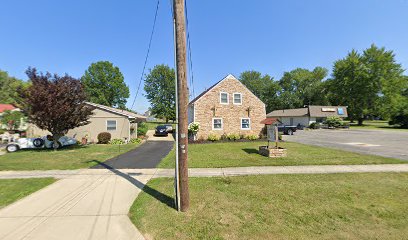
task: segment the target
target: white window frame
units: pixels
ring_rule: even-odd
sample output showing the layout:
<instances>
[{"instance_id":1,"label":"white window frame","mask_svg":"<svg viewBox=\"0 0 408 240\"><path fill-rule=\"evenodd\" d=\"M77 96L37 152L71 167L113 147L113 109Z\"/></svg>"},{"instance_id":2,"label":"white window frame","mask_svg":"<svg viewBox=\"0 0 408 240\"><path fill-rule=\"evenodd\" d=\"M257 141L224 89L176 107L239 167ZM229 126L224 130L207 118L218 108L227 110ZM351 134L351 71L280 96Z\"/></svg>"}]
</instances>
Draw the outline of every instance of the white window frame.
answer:
<instances>
[{"instance_id":1,"label":"white window frame","mask_svg":"<svg viewBox=\"0 0 408 240\"><path fill-rule=\"evenodd\" d=\"M116 131L117 129L117 120L111 120L106 120L106 131ZM108 121L112 121L113 122L114 121L115 123L115 129L113 130L109 130L108 127Z\"/></svg>"},{"instance_id":2,"label":"white window frame","mask_svg":"<svg viewBox=\"0 0 408 240\"><path fill-rule=\"evenodd\" d=\"M212 118L212 130L223 130L223 118ZM214 121L216 119L220 119L221 121L221 128L214 128L214 124L215 126Z\"/></svg>"},{"instance_id":3,"label":"white window frame","mask_svg":"<svg viewBox=\"0 0 408 240\"><path fill-rule=\"evenodd\" d=\"M240 118L240 126L241 130L251 130L251 119L249 118ZM248 125L249 123L249 128L243 128L242 125L243 125L242 120L244 120L244 119L249 121Z\"/></svg>"},{"instance_id":4,"label":"white window frame","mask_svg":"<svg viewBox=\"0 0 408 240\"><path fill-rule=\"evenodd\" d=\"M219 100L220 104L227 105L229 104L229 93L225 92L220 92L220 93L219 97L220 101ZM222 96L221 98L222 94L226 94L227 96L227 102L225 103L222 102Z\"/></svg>"},{"instance_id":5,"label":"white window frame","mask_svg":"<svg viewBox=\"0 0 408 240\"><path fill-rule=\"evenodd\" d=\"M233 99L233 104L236 105L242 105L243 100L242 97L242 93L241 93L235 92L237 93L233 93L233 97L232 101ZM235 95L240 95L240 101L241 99L240 103L235 103Z\"/></svg>"}]
</instances>

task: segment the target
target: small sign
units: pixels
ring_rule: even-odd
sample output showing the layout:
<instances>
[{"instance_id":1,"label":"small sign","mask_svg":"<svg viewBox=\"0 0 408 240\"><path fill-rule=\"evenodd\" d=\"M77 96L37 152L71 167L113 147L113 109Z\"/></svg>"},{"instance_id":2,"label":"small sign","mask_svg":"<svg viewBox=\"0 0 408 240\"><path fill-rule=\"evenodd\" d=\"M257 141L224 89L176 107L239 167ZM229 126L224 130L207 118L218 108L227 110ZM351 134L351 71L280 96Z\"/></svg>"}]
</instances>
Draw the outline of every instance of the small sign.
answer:
<instances>
[{"instance_id":1,"label":"small sign","mask_svg":"<svg viewBox=\"0 0 408 240\"><path fill-rule=\"evenodd\" d=\"M334 112L337 110L334 108L322 108L322 112Z\"/></svg>"},{"instance_id":2,"label":"small sign","mask_svg":"<svg viewBox=\"0 0 408 240\"><path fill-rule=\"evenodd\" d=\"M275 142L277 138L276 139L277 134L276 129L277 129L276 126L272 125L267 125L267 137L268 141L270 141Z\"/></svg>"}]
</instances>

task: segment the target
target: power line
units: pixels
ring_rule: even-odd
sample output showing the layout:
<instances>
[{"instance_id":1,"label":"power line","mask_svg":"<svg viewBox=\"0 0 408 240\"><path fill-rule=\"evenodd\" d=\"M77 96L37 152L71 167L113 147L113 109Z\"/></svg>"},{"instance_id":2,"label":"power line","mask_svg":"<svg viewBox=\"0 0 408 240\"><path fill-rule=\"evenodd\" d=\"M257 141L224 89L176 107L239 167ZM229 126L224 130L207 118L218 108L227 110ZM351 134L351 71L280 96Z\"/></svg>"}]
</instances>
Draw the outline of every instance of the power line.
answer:
<instances>
[{"instance_id":1,"label":"power line","mask_svg":"<svg viewBox=\"0 0 408 240\"><path fill-rule=\"evenodd\" d=\"M191 44L190 39L189 24L188 15L187 4L187 0L185 0L185 9L186 23L187 37L188 55L189 64L190 72L190 84L192 92L192 97L195 98L194 83L193 64L192 57Z\"/></svg>"},{"instance_id":2,"label":"power line","mask_svg":"<svg viewBox=\"0 0 408 240\"><path fill-rule=\"evenodd\" d=\"M155 13L152 30L150 36L147 52L144 63L141 75L137 89L136 94L133 101L131 108L132 110L134 105L140 89L141 83L142 83L144 74L149 56L152 41L154 32L155 29L158 12L160 1L161 0L158 0L157 3Z\"/></svg>"},{"instance_id":3,"label":"power line","mask_svg":"<svg viewBox=\"0 0 408 240\"><path fill-rule=\"evenodd\" d=\"M160 0L157 0L156 8L153 23L152 30L150 34L150 37L146 55L145 58L143 67L142 71L138 85L135 96L134 98L130 109L133 110L134 105L139 93L141 85L145 71L149 56L152 42L153 37L156 24L157 17L158 13L159 6L160 4ZM124 128L124 124L123 123L121 130L120 136L122 136L123 128ZM119 146L119 152L120 150L120 144Z\"/></svg>"}]
</instances>

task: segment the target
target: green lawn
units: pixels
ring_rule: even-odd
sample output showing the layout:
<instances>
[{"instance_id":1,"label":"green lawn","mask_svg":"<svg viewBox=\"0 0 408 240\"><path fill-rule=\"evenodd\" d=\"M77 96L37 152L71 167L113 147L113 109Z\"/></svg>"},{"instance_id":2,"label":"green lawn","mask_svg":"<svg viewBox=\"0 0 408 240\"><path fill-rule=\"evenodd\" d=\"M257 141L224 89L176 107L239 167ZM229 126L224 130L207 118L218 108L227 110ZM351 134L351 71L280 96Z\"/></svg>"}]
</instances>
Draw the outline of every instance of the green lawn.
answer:
<instances>
[{"instance_id":1,"label":"green lawn","mask_svg":"<svg viewBox=\"0 0 408 240\"><path fill-rule=\"evenodd\" d=\"M97 145L80 146L76 146L64 148L57 151L47 149L33 150L22 150L14 153L10 153L0 156L0 170L31 170L72 169L87 168L97 164L96 160L102 162L135 148L140 144L132 144L120 145L120 150L118 145L109 145L95 144Z\"/></svg>"},{"instance_id":2,"label":"green lawn","mask_svg":"<svg viewBox=\"0 0 408 240\"><path fill-rule=\"evenodd\" d=\"M397 163L407 163L401 160L371 155L367 155L339 150L301 144L290 142L286 142L280 143L280 146L287 148L288 154L287 158L282 158L274 159L262 156L257 153L258 146L267 144L264 142L232 142L230 143L192 144L189 145L189 167L196 168L238 167L249 166L264 166L287 165L330 165L353 164L374 164ZM159 165L160 168L174 168L174 150L169 155L165 157Z\"/></svg>"},{"instance_id":3,"label":"green lawn","mask_svg":"<svg viewBox=\"0 0 408 240\"><path fill-rule=\"evenodd\" d=\"M369 173L359 174L342 174L290 175L275 175L247 176L224 178L190 178L190 210L186 213L179 213L167 205L172 203L168 196L173 196L173 179L165 178L154 179L147 184L148 191L141 193L134 203L129 214L132 221L148 239L321 239L407 239L408 233L408 173Z\"/></svg>"},{"instance_id":4,"label":"green lawn","mask_svg":"<svg viewBox=\"0 0 408 240\"><path fill-rule=\"evenodd\" d=\"M378 120L366 120L368 121L364 121L362 126L358 126L356 121L355 123L346 122L350 124L350 128L353 129L366 129L370 130L374 129L379 130L395 130L408 131L408 129L403 129L396 125L390 125L389 126L388 121Z\"/></svg>"},{"instance_id":5,"label":"green lawn","mask_svg":"<svg viewBox=\"0 0 408 240\"><path fill-rule=\"evenodd\" d=\"M31 179L4 179L0 180L0 208L2 208L38 190L56 181L52 178L33 178Z\"/></svg>"}]
</instances>

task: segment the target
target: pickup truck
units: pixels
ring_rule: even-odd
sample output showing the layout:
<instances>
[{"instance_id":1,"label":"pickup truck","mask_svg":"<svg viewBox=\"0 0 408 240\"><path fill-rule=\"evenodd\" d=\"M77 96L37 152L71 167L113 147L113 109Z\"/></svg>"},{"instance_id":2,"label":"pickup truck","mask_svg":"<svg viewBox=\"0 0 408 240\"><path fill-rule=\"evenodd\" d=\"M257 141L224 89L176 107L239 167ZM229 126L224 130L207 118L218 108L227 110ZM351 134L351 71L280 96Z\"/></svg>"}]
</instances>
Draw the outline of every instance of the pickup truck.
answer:
<instances>
[{"instance_id":1,"label":"pickup truck","mask_svg":"<svg viewBox=\"0 0 408 240\"><path fill-rule=\"evenodd\" d=\"M295 133L297 129L297 126L282 125L278 125L278 132L282 132L284 134L289 135L293 135L294 131Z\"/></svg>"}]
</instances>

